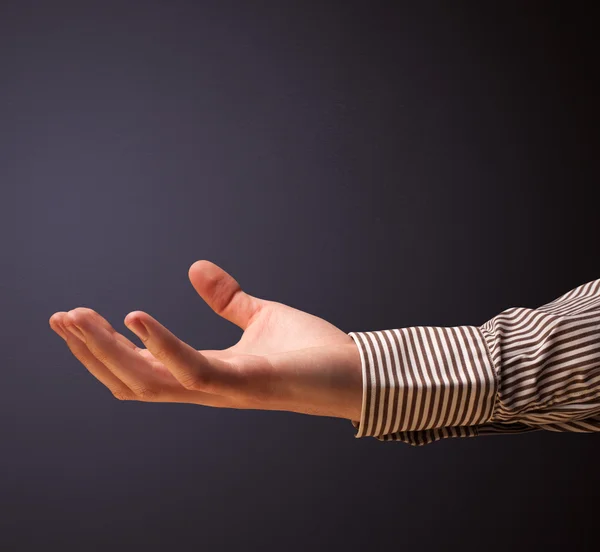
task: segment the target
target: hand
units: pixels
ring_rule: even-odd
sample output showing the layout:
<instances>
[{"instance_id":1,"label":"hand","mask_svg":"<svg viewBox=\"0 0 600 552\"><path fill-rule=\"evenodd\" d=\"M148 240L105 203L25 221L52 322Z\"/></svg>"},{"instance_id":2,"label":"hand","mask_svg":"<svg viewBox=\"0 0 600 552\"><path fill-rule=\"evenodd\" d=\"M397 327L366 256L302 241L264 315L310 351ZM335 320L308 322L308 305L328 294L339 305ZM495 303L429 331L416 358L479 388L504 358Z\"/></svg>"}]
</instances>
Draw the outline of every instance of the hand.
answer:
<instances>
[{"instance_id":1,"label":"hand","mask_svg":"<svg viewBox=\"0 0 600 552\"><path fill-rule=\"evenodd\" d=\"M359 350L351 337L323 319L277 302L261 299L245 293L233 277L209 260L196 261L190 268L188 275L194 288L214 312L245 330L242 337L235 345L223 350L197 350L180 340L150 315L142 311L130 312L125 319L125 325L141 339L146 348L140 348L113 328L105 319L92 309L79 307L67 312L56 312L49 320L51 328L62 336L76 358L120 400L191 403L216 407L290 411L308 414L360 420L362 401L362 373Z\"/></svg>"}]
</instances>

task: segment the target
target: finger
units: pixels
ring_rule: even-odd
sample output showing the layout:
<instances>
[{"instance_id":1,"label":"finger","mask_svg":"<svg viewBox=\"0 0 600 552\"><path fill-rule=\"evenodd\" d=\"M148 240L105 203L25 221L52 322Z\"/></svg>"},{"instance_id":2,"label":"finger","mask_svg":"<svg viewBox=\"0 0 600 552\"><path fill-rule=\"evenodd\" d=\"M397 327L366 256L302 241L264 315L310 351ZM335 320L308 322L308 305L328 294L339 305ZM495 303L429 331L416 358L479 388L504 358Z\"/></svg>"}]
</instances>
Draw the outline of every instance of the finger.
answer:
<instances>
[{"instance_id":1,"label":"finger","mask_svg":"<svg viewBox=\"0 0 600 552\"><path fill-rule=\"evenodd\" d=\"M250 295L243 291L240 285L231 275L215 264L206 260L201 260L193 263L188 272L189 279L198 293L215 313L245 330L252 320L264 305L265 301Z\"/></svg>"},{"instance_id":2,"label":"finger","mask_svg":"<svg viewBox=\"0 0 600 552\"><path fill-rule=\"evenodd\" d=\"M105 326L97 323L97 319L86 309L78 308L71 311L66 315L64 320L67 327L71 324L81 331L86 344L91 353L103 364L135 394L137 400L156 400L160 393L169 391L168 386L177 383L169 372L162 373L153 369L151 361L143 357L116 337L117 332L107 330Z\"/></svg>"},{"instance_id":3,"label":"finger","mask_svg":"<svg viewBox=\"0 0 600 552\"><path fill-rule=\"evenodd\" d=\"M88 314L91 320L107 330L108 332L113 333L115 338L129 348L136 351L140 351L141 349L125 336L115 330L113 326L103 317L98 313L92 309L84 307L78 307L79 310Z\"/></svg>"},{"instance_id":4,"label":"finger","mask_svg":"<svg viewBox=\"0 0 600 552\"><path fill-rule=\"evenodd\" d=\"M248 380L243 371L227 360L205 355L179 339L165 327L148 314L141 311L134 311L126 316L125 325L140 337L149 351L164 364L182 386L188 390L201 391L231 397L247 397Z\"/></svg>"},{"instance_id":5,"label":"finger","mask_svg":"<svg viewBox=\"0 0 600 552\"><path fill-rule=\"evenodd\" d=\"M111 324L103 317L98 313L92 309L85 307L78 307L77 309L87 314L90 318L92 320L101 327L105 328L108 332L114 332L115 338L126 346L137 351L141 351L141 349L134 343L126 337L115 330ZM51 317L51 322L54 317L59 317L58 324L64 323L64 317L69 313L62 311L56 314Z\"/></svg>"},{"instance_id":6,"label":"finger","mask_svg":"<svg viewBox=\"0 0 600 552\"><path fill-rule=\"evenodd\" d=\"M106 386L118 400L131 400L146 401L150 400L150 393L142 391L141 396L136 394L137 388L131 389L100 360L93 354L86 343L65 328L65 318L69 314L66 312L58 312L53 315L50 320L51 327L65 339L69 348L73 354L86 368L97 379ZM189 390L182 387L175 391L165 390L161 393L153 394L151 399L156 402L171 402L195 404L213 407L243 409L258 409L263 408L262 403L254 401L250 399L242 401L202 391ZM148 349L140 349L124 336L120 336L115 332L114 338L129 349L134 349L148 361L150 365L159 363ZM224 351L214 350L208 350L203 352L216 356L228 355ZM81 308L86 313L92 317L95 323L98 319L85 309ZM99 325L104 329L111 326L107 323ZM73 321L68 317L66 321L70 327ZM89 343L90 336L85 336Z\"/></svg>"},{"instance_id":7,"label":"finger","mask_svg":"<svg viewBox=\"0 0 600 552\"><path fill-rule=\"evenodd\" d=\"M108 388L114 396L120 399L127 398L133 394L131 389L116 376L101 362L93 355L85 343L65 328L60 327L69 348L73 354L86 368L94 377ZM67 313L57 313L53 320L56 325L63 326L62 319Z\"/></svg>"},{"instance_id":8,"label":"finger","mask_svg":"<svg viewBox=\"0 0 600 552\"><path fill-rule=\"evenodd\" d=\"M155 357L145 358L116 338L114 331L110 332L103 326L97 324L95 319L86 309L76 309L68 313L66 319L73 322L83 334L90 352L130 389L131 393L117 397L123 400L135 400L149 402L182 402L226 407L232 406L229 399L197 390L192 392L181 386L174 376ZM156 364L160 365L160 370L156 369Z\"/></svg>"},{"instance_id":9,"label":"finger","mask_svg":"<svg viewBox=\"0 0 600 552\"><path fill-rule=\"evenodd\" d=\"M60 319L62 315L67 314L62 312L57 312L59 313L55 313L50 317L49 322L50 327L66 341L67 341L67 333L61 325Z\"/></svg>"},{"instance_id":10,"label":"finger","mask_svg":"<svg viewBox=\"0 0 600 552\"><path fill-rule=\"evenodd\" d=\"M158 365L159 364L151 353L145 349L141 349L123 335L115 331L111 325L101 316L90 309L79 307L89 315L94 322L99 324L102 328L106 328L113 336L118 341L152 363L155 371L169 374L165 367L161 371ZM85 337L81 334L81 330L72 324L71 320L64 318L69 314L66 312L55 313L51 319L56 327L62 331L62 335L67 334L71 335L72 330L78 335L80 340L85 341ZM69 331L65 327L65 320L69 325Z\"/></svg>"},{"instance_id":11,"label":"finger","mask_svg":"<svg viewBox=\"0 0 600 552\"><path fill-rule=\"evenodd\" d=\"M115 398L122 401L126 400L149 401L149 396L139 396L115 375L99 360L93 355L85 343L69 331L63 330L66 334L67 345L73 354L88 370L96 379L106 386ZM198 391L189 391L182 388L180 393L164 392L152 397L153 402L189 403L213 407L230 408L254 408L251 404L243 405L236 403L229 398ZM155 363L156 361L151 353L147 352Z\"/></svg>"}]
</instances>

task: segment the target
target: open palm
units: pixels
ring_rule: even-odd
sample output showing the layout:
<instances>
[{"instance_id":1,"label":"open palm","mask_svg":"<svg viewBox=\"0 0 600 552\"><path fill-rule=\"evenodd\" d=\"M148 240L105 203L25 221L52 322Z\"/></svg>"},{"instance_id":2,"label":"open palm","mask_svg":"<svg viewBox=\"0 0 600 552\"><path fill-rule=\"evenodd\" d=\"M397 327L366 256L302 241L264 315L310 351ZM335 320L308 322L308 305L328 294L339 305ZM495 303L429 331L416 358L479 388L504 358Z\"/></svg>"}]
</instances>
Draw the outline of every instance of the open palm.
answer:
<instances>
[{"instance_id":1,"label":"open palm","mask_svg":"<svg viewBox=\"0 0 600 552\"><path fill-rule=\"evenodd\" d=\"M119 399L158 402L184 402L218 407L284 410L359 420L362 401L362 378L359 352L351 337L325 320L281 303L262 299L247 294L233 277L210 261L202 260L190 266L189 278L196 291L216 313L243 329L244 333L236 344L224 350L196 350L180 340L154 318L142 311L134 311L125 318L125 325L138 335L147 348L140 348L113 328L105 319L92 309L79 307L67 312L56 312L50 319L50 326L64 338L75 357Z\"/></svg>"}]
</instances>

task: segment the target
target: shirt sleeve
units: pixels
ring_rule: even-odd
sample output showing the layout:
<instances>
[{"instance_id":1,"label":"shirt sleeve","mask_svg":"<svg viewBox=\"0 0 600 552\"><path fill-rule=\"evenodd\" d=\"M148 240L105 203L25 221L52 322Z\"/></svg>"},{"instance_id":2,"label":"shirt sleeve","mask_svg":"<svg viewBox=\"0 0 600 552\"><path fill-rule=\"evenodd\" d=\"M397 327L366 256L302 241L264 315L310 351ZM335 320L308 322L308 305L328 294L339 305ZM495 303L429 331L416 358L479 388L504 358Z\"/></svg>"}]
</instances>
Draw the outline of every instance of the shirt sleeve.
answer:
<instances>
[{"instance_id":1,"label":"shirt sleeve","mask_svg":"<svg viewBox=\"0 0 600 552\"><path fill-rule=\"evenodd\" d=\"M382 441L400 441L413 445L422 445L445 438L510 433L520 433L538 430L588 432L600 431L600 278L576 287L548 304L535 308L515 307L507 309L480 326L418 327L349 333L359 348L363 374L363 400L360 420L352 420L356 438L370 436Z\"/></svg>"}]
</instances>

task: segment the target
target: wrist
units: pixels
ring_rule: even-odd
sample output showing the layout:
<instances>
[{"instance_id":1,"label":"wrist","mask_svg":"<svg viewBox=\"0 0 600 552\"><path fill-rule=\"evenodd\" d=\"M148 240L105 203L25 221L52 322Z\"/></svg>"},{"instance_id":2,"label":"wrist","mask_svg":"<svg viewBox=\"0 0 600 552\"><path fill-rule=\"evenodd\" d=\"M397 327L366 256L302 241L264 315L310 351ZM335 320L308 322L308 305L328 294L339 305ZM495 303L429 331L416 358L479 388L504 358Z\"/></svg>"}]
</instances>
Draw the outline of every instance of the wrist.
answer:
<instances>
[{"instance_id":1,"label":"wrist","mask_svg":"<svg viewBox=\"0 0 600 552\"><path fill-rule=\"evenodd\" d=\"M353 339L346 347L346 357L347 371L349 386L348 406L345 418L354 421L360 421L362 412L364 390L362 361L360 351Z\"/></svg>"}]
</instances>

